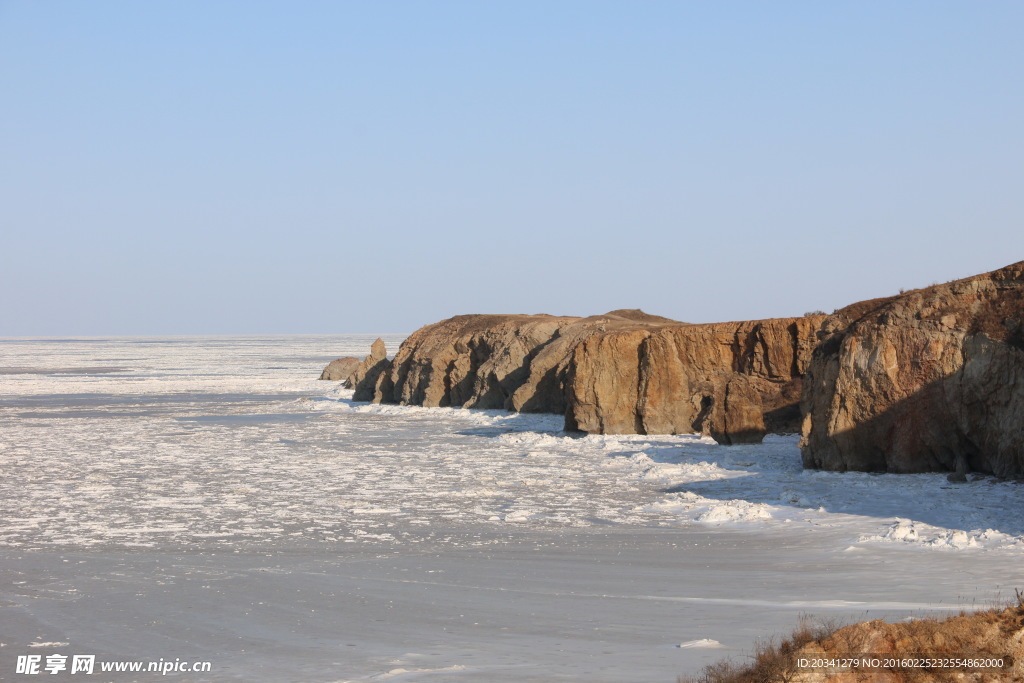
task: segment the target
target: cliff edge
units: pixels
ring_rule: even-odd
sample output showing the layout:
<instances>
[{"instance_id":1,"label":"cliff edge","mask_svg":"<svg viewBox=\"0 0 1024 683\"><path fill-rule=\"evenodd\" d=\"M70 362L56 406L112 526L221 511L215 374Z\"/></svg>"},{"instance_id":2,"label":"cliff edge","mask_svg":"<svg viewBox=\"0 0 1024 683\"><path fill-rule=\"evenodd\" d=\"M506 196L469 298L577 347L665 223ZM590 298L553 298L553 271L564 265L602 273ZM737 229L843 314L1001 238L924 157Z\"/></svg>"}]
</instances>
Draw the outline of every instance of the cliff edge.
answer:
<instances>
[{"instance_id":1,"label":"cliff edge","mask_svg":"<svg viewBox=\"0 0 1024 683\"><path fill-rule=\"evenodd\" d=\"M961 475L972 469L1007 477L1024 476L1024 261L992 272L846 307L824 321L821 339L807 368L802 399L803 421L802 455L805 467L841 470L904 472L951 470Z\"/></svg>"}]
</instances>

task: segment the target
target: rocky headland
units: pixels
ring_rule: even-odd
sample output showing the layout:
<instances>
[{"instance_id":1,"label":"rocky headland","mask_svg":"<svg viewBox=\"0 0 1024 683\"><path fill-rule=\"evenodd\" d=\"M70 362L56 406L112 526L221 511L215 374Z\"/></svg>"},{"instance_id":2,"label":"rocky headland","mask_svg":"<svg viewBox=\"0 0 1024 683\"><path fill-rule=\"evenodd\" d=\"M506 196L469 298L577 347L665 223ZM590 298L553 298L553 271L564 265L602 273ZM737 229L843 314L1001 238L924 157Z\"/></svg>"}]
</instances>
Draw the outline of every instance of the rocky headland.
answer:
<instances>
[{"instance_id":1,"label":"rocky headland","mask_svg":"<svg viewBox=\"0 0 1024 683\"><path fill-rule=\"evenodd\" d=\"M723 443L759 442L768 431L798 431L800 423L799 402L802 376L824 316L704 325L689 325L632 309L584 318L541 315L462 315L421 328L403 343L393 361L383 361L376 376L353 377L357 400L427 406L454 406L565 414L567 429L599 433L707 433Z\"/></svg>"},{"instance_id":2,"label":"rocky headland","mask_svg":"<svg viewBox=\"0 0 1024 683\"><path fill-rule=\"evenodd\" d=\"M629 309L586 318L543 315L463 315L425 326L411 335L390 361L380 339L348 379L357 400L425 406L455 406L564 414L566 428L592 433L705 434L724 444L760 442L765 434L801 432L804 466L823 469L904 472L947 470L959 477L972 470L1008 477L1024 477L1024 261L993 272L848 306L830 315L706 324L687 324Z\"/></svg>"},{"instance_id":3,"label":"rocky headland","mask_svg":"<svg viewBox=\"0 0 1024 683\"><path fill-rule=\"evenodd\" d=\"M824 321L820 341L807 368L802 405L804 417L802 449L805 466L833 470L911 472L951 470L955 472L978 471L1009 477L1024 477L1024 261L995 271L904 293L891 298L863 302L844 308Z\"/></svg>"}]
</instances>

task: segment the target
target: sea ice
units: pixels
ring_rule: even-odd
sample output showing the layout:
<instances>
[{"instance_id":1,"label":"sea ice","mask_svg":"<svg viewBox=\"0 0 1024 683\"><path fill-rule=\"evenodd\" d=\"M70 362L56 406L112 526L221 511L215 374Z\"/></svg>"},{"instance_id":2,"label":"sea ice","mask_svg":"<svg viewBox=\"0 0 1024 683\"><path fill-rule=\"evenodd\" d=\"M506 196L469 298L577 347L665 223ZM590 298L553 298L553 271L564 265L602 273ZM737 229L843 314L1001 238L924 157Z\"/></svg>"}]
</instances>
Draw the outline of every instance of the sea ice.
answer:
<instances>
[{"instance_id":1,"label":"sea ice","mask_svg":"<svg viewBox=\"0 0 1024 683\"><path fill-rule=\"evenodd\" d=\"M694 640L683 642L678 645L679 648L718 648L723 647L721 643L712 639L704 638L702 639Z\"/></svg>"},{"instance_id":2,"label":"sea ice","mask_svg":"<svg viewBox=\"0 0 1024 683\"><path fill-rule=\"evenodd\" d=\"M32 368L33 372L5 374L1 403L0 564L16 580L0 591L10 621L0 628L5 654L19 648L122 643L121 660L157 643L203 658L228 657L240 679L289 680L367 679L382 675L439 680L549 680L557 676L605 680L667 680L793 625L801 610L874 617L988 605L998 590L1011 595L1024 551L1024 505L1019 484L983 477L952 486L942 474L889 475L805 471L794 436L769 436L762 445L722 446L696 435L585 435L564 433L562 416L353 403L350 391L315 379L326 362L340 355L362 355L373 338L112 339L75 342L1 341L0 366ZM82 375L35 372L78 367ZM425 658L389 663L412 651Z\"/></svg>"}]
</instances>

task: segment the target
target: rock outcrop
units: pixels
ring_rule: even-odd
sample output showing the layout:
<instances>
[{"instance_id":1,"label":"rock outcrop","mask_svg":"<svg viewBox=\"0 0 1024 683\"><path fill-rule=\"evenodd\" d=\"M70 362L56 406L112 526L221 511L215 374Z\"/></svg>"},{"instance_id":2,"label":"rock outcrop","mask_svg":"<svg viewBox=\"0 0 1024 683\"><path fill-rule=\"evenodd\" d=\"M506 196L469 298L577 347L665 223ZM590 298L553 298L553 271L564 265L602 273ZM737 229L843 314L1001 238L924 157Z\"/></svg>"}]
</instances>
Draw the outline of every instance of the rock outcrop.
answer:
<instances>
[{"instance_id":1,"label":"rock outcrop","mask_svg":"<svg viewBox=\"0 0 1024 683\"><path fill-rule=\"evenodd\" d=\"M975 470L1008 477L1024 477L1024 261L993 272L909 292L896 297L859 303L841 310L825 320L821 339L806 372L802 402L804 416L802 452L805 467L839 470L903 472Z\"/></svg>"},{"instance_id":2,"label":"rock outcrop","mask_svg":"<svg viewBox=\"0 0 1024 683\"><path fill-rule=\"evenodd\" d=\"M949 470L959 477L972 470L1010 477L1024 477L1024 265L1024 261L994 272L849 306L829 316L690 325L628 309L586 318L543 315L462 315L421 328L406 340L391 363L380 339L349 380L357 400L429 406L456 406L565 414L566 429L598 433L671 434L701 432L724 444L759 442L767 432L802 432L801 449L806 468L900 472Z\"/></svg>"},{"instance_id":3,"label":"rock outcrop","mask_svg":"<svg viewBox=\"0 0 1024 683\"><path fill-rule=\"evenodd\" d=\"M724 444L760 442L767 432L797 432L800 425L799 401L803 373L809 361L823 315L811 317L681 326L662 326L657 329L611 332L587 339L574 349L570 373L567 427L589 432L667 434L701 432Z\"/></svg>"},{"instance_id":4,"label":"rock outcrop","mask_svg":"<svg viewBox=\"0 0 1024 683\"><path fill-rule=\"evenodd\" d=\"M321 380L340 381L345 381L349 379L355 370L361 364L358 358L348 356L336 359L330 362L324 369L319 379Z\"/></svg>"},{"instance_id":5,"label":"rock outcrop","mask_svg":"<svg viewBox=\"0 0 1024 683\"><path fill-rule=\"evenodd\" d=\"M388 373L377 380L372 401L378 402L431 406L460 406L472 408L561 413L565 411L565 381L573 349L584 339L607 330L640 329L668 324L666 319L636 311L618 312L586 318L544 315L460 315L422 328L411 335L401 346Z\"/></svg>"},{"instance_id":6,"label":"rock outcrop","mask_svg":"<svg viewBox=\"0 0 1024 683\"><path fill-rule=\"evenodd\" d=\"M357 400L430 406L457 406L566 414L566 428L596 433L707 433L722 443L759 442L767 431L797 431L800 424L799 403L801 376L809 358L823 316L694 326L633 310L617 310L604 315L582 318L541 315L461 315L420 329L405 341L388 370L357 384Z\"/></svg>"},{"instance_id":7,"label":"rock outcrop","mask_svg":"<svg viewBox=\"0 0 1024 683\"><path fill-rule=\"evenodd\" d=\"M374 399L374 391L380 378L391 368L391 362L387 358L386 347L382 339L378 337L371 346L371 353L361 361L345 382L345 387L354 389L353 399L359 401L368 401Z\"/></svg>"}]
</instances>

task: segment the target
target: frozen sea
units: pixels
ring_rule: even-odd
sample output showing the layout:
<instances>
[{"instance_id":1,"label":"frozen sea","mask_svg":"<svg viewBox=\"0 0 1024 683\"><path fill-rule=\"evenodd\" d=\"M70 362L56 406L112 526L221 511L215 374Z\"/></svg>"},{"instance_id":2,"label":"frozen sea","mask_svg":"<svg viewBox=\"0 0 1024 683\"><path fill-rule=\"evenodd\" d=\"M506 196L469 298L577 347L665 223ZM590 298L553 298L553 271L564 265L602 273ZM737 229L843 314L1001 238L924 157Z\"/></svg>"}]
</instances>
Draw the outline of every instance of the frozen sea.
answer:
<instances>
[{"instance_id":1,"label":"frozen sea","mask_svg":"<svg viewBox=\"0 0 1024 683\"><path fill-rule=\"evenodd\" d=\"M697 436L584 436L562 432L560 416L360 404L337 384L316 380L325 363L342 355L365 355L375 335L0 340L0 680L32 680L15 672L19 656L93 654L97 661L210 662L210 673L49 674L47 680L311 681L668 681L724 657L745 658L757 640L790 630L804 613L838 620L905 619L996 604L1024 586L1024 503L1020 484L981 476L957 485L940 475L837 474L802 470L796 436L771 436L763 445L724 447ZM392 353L403 335L383 336Z\"/></svg>"}]
</instances>

